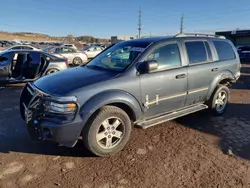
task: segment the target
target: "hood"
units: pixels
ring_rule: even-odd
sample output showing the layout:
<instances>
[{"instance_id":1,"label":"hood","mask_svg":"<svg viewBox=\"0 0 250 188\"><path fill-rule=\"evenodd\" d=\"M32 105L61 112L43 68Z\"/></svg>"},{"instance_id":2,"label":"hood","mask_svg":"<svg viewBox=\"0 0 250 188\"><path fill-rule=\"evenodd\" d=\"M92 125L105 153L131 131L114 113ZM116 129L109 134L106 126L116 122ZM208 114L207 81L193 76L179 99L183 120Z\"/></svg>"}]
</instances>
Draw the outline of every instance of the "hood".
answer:
<instances>
[{"instance_id":1,"label":"hood","mask_svg":"<svg viewBox=\"0 0 250 188\"><path fill-rule=\"evenodd\" d=\"M69 94L68 93L80 88L113 78L117 75L117 73L93 69L85 67L78 67L55 73L41 78L36 81L35 81L34 85L40 89L41 90L49 94L53 95L57 95L61 96Z\"/></svg>"}]
</instances>

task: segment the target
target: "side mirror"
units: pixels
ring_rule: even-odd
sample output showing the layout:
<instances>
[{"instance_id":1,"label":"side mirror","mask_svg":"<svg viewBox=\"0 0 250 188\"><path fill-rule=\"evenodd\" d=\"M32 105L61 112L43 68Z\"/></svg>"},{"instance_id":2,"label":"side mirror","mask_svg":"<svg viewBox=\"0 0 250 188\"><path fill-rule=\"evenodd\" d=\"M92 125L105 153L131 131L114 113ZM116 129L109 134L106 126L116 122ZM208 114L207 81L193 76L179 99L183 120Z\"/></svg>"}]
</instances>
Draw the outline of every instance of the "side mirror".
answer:
<instances>
[{"instance_id":1,"label":"side mirror","mask_svg":"<svg viewBox=\"0 0 250 188\"><path fill-rule=\"evenodd\" d=\"M157 61L153 60L145 62L147 63L147 68L148 72L152 71L157 69L159 65Z\"/></svg>"},{"instance_id":2,"label":"side mirror","mask_svg":"<svg viewBox=\"0 0 250 188\"><path fill-rule=\"evenodd\" d=\"M157 61L153 60L149 60L149 61L142 62L139 66L138 69L139 67L139 72L142 73L147 73L157 69L159 65Z\"/></svg>"}]
</instances>

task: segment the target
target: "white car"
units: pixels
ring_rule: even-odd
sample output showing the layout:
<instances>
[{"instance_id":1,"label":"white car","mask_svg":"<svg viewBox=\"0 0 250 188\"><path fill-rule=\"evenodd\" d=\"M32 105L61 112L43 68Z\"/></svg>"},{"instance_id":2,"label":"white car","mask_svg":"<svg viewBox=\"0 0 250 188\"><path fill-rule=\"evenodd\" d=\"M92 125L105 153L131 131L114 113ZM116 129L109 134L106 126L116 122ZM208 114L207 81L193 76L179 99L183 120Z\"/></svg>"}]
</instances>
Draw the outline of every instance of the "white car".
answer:
<instances>
[{"instance_id":1,"label":"white car","mask_svg":"<svg viewBox=\"0 0 250 188\"><path fill-rule=\"evenodd\" d=\"M92 59L93 58L103 51L103 48L102 48L98 46L90 46L86 48L80 51L84 53L85 53L89 59Z\"/></svg>"},{"instance_id":2,"label":"white car","mask_svg":"<svg viewBox=\"0 0 250 188\"><path fill-rule=\"evenodd\" d=\"M61 47L68 47L73 48L77 50L76 46L73 44L62 44Z\"/></svg>"},{"instance_id":3,"label":"white car","mask_svg":"<svg viewBox=\"0 0 250 188\"><path fill-rule=\"evenodd\" d=\"M29 50L42 51L42 50L29 45L16 45L12 46L1 51L17 50Z\"/></svg>"},{"instance_id":4,"label":"white car","mask_svg":"<svg viewBox=\"0 0 250 188\"><path fill-rule=\"evenodd\" d=\"M68 59L68 63L72 65L77 66L85 64L89 61L88 60L87 55L82 52L80 52L73 48L67 47L56 47L52 49L49 49L48 53L52 53L54 55L58 57L63 57Z\"/></svg>"}]
</instances>

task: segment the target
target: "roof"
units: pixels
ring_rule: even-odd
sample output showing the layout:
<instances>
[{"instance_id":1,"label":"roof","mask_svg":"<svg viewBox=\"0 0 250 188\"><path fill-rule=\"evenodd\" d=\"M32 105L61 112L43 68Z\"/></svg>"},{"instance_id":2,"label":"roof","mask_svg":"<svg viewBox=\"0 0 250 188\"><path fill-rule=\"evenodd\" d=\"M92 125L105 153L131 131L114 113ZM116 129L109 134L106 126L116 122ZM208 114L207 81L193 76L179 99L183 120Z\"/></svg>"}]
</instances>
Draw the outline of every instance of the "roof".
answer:
<instances>
[{"instance_id":1,"label":"roof","mask_svg":"<svg viewBox=\"0 0 250 188\"><path fill-rule=\"evenodd\" d=\"M15 53L22 52L36 52L45 53L43 51L37 50L21 49L14 49L12 50L5 50L1 51L1 53L6 52L17 52Z\"/></svg>"},{"instance_id":2,"label":"roof","mask_svg":"<svg viewBox=\"0 0 250 188\"><path fill-rule=\"evenodd\" d=\"M144 42L148 43L157 42L162 40L174 38L173 36L159 36L155 37L147 37L141 38L130 40L131 41L140 42Z\"/></svg>"}]
</instances>

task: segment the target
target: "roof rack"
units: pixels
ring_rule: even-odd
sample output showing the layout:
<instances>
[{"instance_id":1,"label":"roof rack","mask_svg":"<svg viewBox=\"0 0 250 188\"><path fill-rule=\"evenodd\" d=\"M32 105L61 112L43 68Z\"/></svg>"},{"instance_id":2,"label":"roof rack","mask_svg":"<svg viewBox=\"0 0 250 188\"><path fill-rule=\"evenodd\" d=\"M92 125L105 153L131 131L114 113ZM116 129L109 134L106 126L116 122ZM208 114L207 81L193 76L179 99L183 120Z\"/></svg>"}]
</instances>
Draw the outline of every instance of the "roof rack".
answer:
<instances>
[{"instance_id":1,"label":"roof rack","mask_svg":"<svg viewBox=\"0 0 250 188\"><path fill-rule=\"evenodd\" d=\"M223 36L210 34L206 34L194 33L180 33L174 36L176 38L181 37L196 36L213 37L224 39L227 39Z\"/></svg>"}]
</instances>

